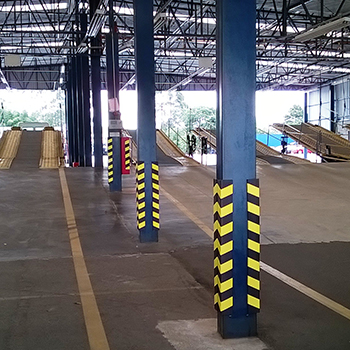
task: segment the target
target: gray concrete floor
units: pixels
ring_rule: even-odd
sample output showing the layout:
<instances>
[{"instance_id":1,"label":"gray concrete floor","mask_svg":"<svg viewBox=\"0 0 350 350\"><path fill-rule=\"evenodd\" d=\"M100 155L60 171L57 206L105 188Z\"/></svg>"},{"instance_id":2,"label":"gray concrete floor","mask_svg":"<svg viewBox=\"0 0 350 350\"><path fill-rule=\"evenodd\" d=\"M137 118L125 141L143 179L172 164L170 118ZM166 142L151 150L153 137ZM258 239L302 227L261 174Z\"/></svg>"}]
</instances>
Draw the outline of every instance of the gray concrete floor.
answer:
<instances>
[{"instance_id":1,"label":"gray concrete floor","mask_svg":"<svg viewBox=\"0 0 350 350\"><path fill-rule=\"evenodd\" d=\"M106 172L101 173L92 169L74 168L65 170L85 258L110 348L118 350L141 349L203 349L190 342L192 337L182 337L190 328L197 343L208 341L211 349L262 349L261 343L232 343L220 340L217 346L212 321L216 316L212 306L213 252L211 239L161 193L161 222L160 241L156 244L139 244L136 226L134 175L124 177L123 193L109 193L106 180ZM0 172L0 350L89 349L71 254L58 171L33 169L12 169ZM350 304L350 282L348 276L350 242L349 238L347 206L349 196L350 164L334 164L330 165L289 165L258 167L262 190L262 260L299 281L349 308ZM259 336L271 349L336 350L350 349L350 321L342 317L267 274L262 272L262 310L259 316ZM214 174L212 169L196 167L162 166L160 172L162 187L208 226L212 227L212 181ZM200 329L209 329L209 335L195 334L197 325L202 325Z\"/></svg>"}]
</instances>

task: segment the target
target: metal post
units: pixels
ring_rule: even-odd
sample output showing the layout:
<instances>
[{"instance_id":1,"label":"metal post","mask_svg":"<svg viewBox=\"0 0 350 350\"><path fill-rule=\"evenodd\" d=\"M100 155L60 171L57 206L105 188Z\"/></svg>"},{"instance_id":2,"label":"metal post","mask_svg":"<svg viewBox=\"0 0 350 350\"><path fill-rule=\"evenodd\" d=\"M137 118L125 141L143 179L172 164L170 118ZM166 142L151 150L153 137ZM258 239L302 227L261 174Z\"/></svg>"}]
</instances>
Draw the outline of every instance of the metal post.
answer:
<instances>
[{"instance_id":1,"label":"metal post","mask_svg":"<svg viewBox=\"0 0 350 350\"><path fill-rule=\"evenodd\" d=\"M69 165L72 166L73 164L73 155L72 157L73 151L73 118L72 97L72 87L71 70L71 66L69 63L66 70L67 72L67 79L66 100L66 105L67 113L66 111L67 127L68 143L68 147Z\"/></svg>"},{"instance_id":2,"label":"metal post","mask_svg":"<svg viewBox=\"0 0 350 350\"><path fill-rule=\"evenodd\" d=\"M304 96L304 123L307 123L308 121L308 93L305 93ZM308 152L307 148L304 147L304 158L307 159L307 152ZM301 131L302 133L302 130Z\"/></svg>"},{"instance_id":3,"label":"metal post","mask_svg":"<svg viewBox=\"0 0 350 350\"><path fill-rule=\"evenodd\" d=\"M92 162L91 135L91 124L90 101L90 94L89 71L89 61L88 52L81 55L82 79L82 87L83 109L83 116L84 138L84 144L85 166L90 167L92 166ZM84 13L80 15L81 29L82 33L86 33L87 29L87 14Z\"/></svg>"},{"instance_id":4,"label":"metal post","mask_svg":"<svg viewBox=\"0 0 350 350\"><path fill-rule=\"evenodd\" d=\"M95 38L91 38L91 79L92 93L93 115L93 119L94 147L95 167L99 168L103 168L103 153L102 130L101 102L101 69L100 64L101 50L100 48L101 44L99 39L100 37L100 31ZM90 0L90 17L92 17L98 5L98 1L94 0Z\"/></svg>"},{"instance_id":5,"label":"metal post","mask_svg":"<svg viewBox=\"0 0 350 350\"><path fill-rule=\"evenodd\" d=\"M114 21L113 0L109 0L109 23L110 31L106 36L106 48L107 70L107 79L108 99L111 100L118 101L119 105L119 63L118 40L118 34L116 31L117 27ZM109 187L111 192L116 191L121 191L122 189L121 149L121 136L122 128L120 118L119 106L116 110L112 111L110 107L109 112L109 123L108 138L112 140L112 149L107 152L112 152L112 163L113 164L109 164L109 173L114 173L109 178Z\"/></svg>"},{"instance_id":6,"label":"metal post","mask_svg":"<svg viewBox=\"0 0 350 350\"><path fill-rule=\"evenodd\" d=\"M155 81L153 23L153 0L134 0L135 45L136 74L137 80L138 104L138 131L137 135L138 143L138 207L138 226L141 242L154 242L158 241L159 218L159 198L158 169L156 151L155 107ZM152 182L153 177L157 182Z\"/></svg>"},{"instance_id":7,"label":"metal post","mask_svg":"<svg viewBox=\"0 0 350 350\"><path fill-rule=\"evenodd\" d=\"M214 182L215 204L214 246L215 254L215 303L218 314L218 331L223 338L247 337L257 335L257 313L260 307L259 292L260 287L259 276L260 267L259 258L259 190L256 178L256 151L255 90L255 0L217 0L217 6L217 122L217 178ZM255 213L250 212L251 207L255 209Z\"/></svg>"},{"instance_id":8,"label":"metal post","mask_svg":"<svg viewBox=\"0 0 350 350\"><path fill-rule=\"evenodd\" d=\"M76 59L77 65L76 76L77 88L76 92L77 110L77 128L78 158L79 166L85 166L84 147L84 131L83 122L84 118L83 116L84 110L83 110L82 77L85 74L82 72L81 55L77 55Z\"/></svg>"},{"instance_id":9,"label":"metal post","mask_svg":"<svg viewBox=\"0 0 350 350\"><path fill-rule=\"evenodd\" d=\"M78 105L76 97L77 93L77 83L76 79L77 63L76 56L72 56L72 64L70 74L71 74L72 88L72 135L73 139L72 150L73 150L72 155L72 159L73 163L77 163L79 160L78 155L79 151L78 146L78 139L77 135L78 125Z\"/></svg>"},{"instance_id":10,"label":"metal post","mask_svg":"<svg viewBox=\"0 0 350 350\"><path fill-rule=\"evenodd\" d=\"M335 110L335 92L334 85L330 85L330 130L335 133L336 133L337 127L336 123Z\"/></svg>"}]
</instances>

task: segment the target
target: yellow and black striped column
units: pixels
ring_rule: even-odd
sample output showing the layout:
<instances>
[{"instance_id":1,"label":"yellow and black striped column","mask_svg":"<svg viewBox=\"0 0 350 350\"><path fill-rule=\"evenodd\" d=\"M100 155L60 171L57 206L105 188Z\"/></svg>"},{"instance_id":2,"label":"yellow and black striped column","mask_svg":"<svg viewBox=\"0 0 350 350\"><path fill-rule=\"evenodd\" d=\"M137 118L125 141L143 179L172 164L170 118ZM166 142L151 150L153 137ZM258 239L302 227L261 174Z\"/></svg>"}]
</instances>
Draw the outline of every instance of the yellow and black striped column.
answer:
<instances>
[{"instance_id":1,"label":"yellow and black striped column","mask_svg":"<svg viewBox=\"0 0 350 350\"><path fill-rule=\"evenodd\" d=\"M259 179L247 180L247 211L248 221L247 225L248 231L248 274L247 278L248 292L247 298L248 310L248 314L253 314L260 311L260 198Z\"/></svg>"},{"instance_id":2,"label":"yellow and black striped column","mask_svg":"<svg viewBox=\"0 0 350 350\"><path fill-rule=\"evenodd\" d=\"M152 199L153 197L152 205L153 209L152 213L153 221L153 226L156 230L160 228L160 222L159 191L159 167L158 163L154 162L152 164Z\"/></svg>"},{"instance_id":3,"label":"yellow and black striped column","mask_svg":"<svg viewBox=\"0 0 350 350\"><path fill-rule=\"evenodd\" d=\"M229 180L214 180L214 187L213 191L214 197L214 278L214 302L216 310L222 314L231 314L233 310L234 300L234 293L233 289L234 285L233 278L233 229L233 183Z\"/></svg>"},{"instance_id":4,"label":"yellow and black striped column","mask_svg":"<svg viewBox=\"0 0 350 350\"><path fill-rule=\"evenodd\" d=\"M110 185L113 181L113 176L114 172L113 167L113 142L112 138L109 138L108 141L108 182Z\"/></svg>"},{"instance_id":5,"label":"yellow and black striped column","mask_svg":"<svg viewBox=\"0 0 350 350\"><path fill-rule=\"evenodd\" d=\"M125 170L130 171L131 158L130 151L130 140L128 137L125 141Z\"/></svg>"},{"instance_id":6,"label":"yellow and black striped column","mask_svg":"<svg viewBox=\"0 0 350 350\"><path fill-rule=\"evenodd\" d=\"M142 230L146 225L146 205L145 198L146 200L145 185L145 163L140 161L137 165L136 174L136 191L137 213L137 226L138 230Z\"/></svg>"}]
</instances>

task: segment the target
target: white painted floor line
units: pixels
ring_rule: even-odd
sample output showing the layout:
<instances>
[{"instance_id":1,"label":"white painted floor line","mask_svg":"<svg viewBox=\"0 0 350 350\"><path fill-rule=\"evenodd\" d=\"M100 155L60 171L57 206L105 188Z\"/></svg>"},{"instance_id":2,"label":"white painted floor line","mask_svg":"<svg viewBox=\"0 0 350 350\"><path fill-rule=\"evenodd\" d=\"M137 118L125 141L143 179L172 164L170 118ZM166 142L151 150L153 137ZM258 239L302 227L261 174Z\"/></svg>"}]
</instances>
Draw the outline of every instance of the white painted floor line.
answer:
<instances>
[{"instance_id":1,"label":"white painted floor line","mask_svg":"<svg viewBox=\"0 0 350 350\"><path fill-rule=\"evenodd\" d=\"M317 292L310 288L295 280L263 262L260 262L262 270L278 279L286 284L302 293L307 296L323 305L333 311L346 318L350 320L350 309L349 309ZM206 225L197 217L192 213L181 203L161 187L161 192L172 202L177 206L180 211L181 211L209 236L213 239L213 229L211 229Z\"/></svg>"},{"instance_id":2,"label":"white painted floor line","mask_svg":"<svg viewBox=\"0 0 350 350\"><path fill-rule=\"evenodd\" d=\"M327 297L321 294L299 282L286 275L274 268L268 265L261 261L261 269L271 275L288 285L307 296L316 301L335 312L346 318L350 320L350 309L347 308Z\"/></svg>"}]
</instances>

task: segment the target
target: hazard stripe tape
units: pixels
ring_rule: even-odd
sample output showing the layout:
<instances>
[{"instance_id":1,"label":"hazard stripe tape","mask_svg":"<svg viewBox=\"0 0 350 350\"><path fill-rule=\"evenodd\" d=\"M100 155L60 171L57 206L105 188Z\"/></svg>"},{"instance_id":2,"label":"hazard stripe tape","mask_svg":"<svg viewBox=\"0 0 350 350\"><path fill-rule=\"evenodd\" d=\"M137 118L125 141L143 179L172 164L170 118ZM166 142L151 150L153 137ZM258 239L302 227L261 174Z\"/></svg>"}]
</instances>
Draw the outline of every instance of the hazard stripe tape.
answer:
<instances>
[{"instance_id":1,"label":"hazard stripe tape","mask_svg":"<svg viewBox=\"0 0 350 350\"><path fill-rule=\"evenodd\" d=\"M233 303L234 305L233 294L233 232L234 228L233 221L233 183L229 180L214 180L213 192L214 200L213 210L214 218L214 303L215 307L218 312L228 314L232 313Z\"/></svg>"},{"instance_id":2,"label":"hazard stripe tape","mask_svg":"<svg viewBox=\"0 0 350 350\"><path fill-rule=\"evenodd\" d=\"M145 193L145 163L140 161L137 165L136 170L136 191L137 213L137 229L139 230L143 229L146 225L146 216Z\"/></svg>"},{"instance_id":3,"label":"hazard stripe tape","mask_svg":"<svg viewBox=\"0 0 350 350\"><path fill-rule=\"evenodd\" d=\"M259 180L257 179L247 180L247 225L248 233L247 237L248 257L247 265L248 269L247 284L247 296L248 314L253 314L260 311L260 197Z\"/></svg>"},{"instance_id":4,"label":"hazard stripe tape","mask_svg":"<svg viewBox=\"0 0 350 350\"><path fill-rule=\"evenodd\" d=\"M152 224L155 229L159 229L160 227L160 215L159 194L159 166L157 162L152 162L152 214L153 220Z\"/></svg>"},{"instance_id":5,"label":"hazard stripe tape","mask_svg":"<svg viewBox=\"0 0 350 350\"><path fill-rule=\"evenodd\" d=\"M130 150L130 139L126 139L125 142L125 168L126 170L130 170L131 159Z\"/></svg>"},{"instance_id":6,"label":"hazard stripe tape","mask_svg":"<svg viewBox=\"0 0 350 350\"><path fill-rule=\"evenodd\" d=\"M113 180L114 173L113 166L113 149L112 138L111 138L109 139L108 140L108 182L109 184L113 182L114 178Z\"/></svg>"}]
</instances>

